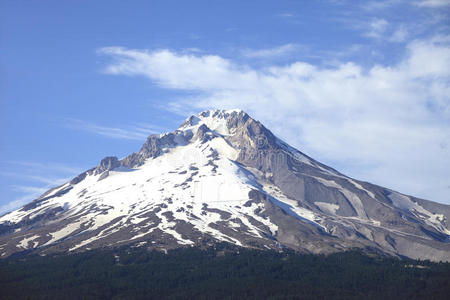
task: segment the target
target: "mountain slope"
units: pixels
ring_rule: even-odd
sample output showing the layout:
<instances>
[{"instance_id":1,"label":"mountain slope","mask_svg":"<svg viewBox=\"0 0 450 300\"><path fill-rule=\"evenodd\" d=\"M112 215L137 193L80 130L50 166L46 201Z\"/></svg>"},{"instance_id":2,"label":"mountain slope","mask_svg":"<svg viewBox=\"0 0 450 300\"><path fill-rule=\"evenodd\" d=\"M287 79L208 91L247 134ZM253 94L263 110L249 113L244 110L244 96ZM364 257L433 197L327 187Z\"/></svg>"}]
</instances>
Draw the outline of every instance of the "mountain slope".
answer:
<instances>
[{"instance_id":1,"label":"mountain slope","mask_svg":"<svg viewBox=\"0 0 450 300\"><path fill-rule=\"evenodd\" d=\"M150 136L139 151L120 160L115 157L107 157L96 167L81 174L69 182L46 193L36 200L0 218L0 254L3 258L19 251L32 250L44 253L59 251L75 251L128 244L159 249L166 249L184 246L207 246L223 240L241 246L277 249L284 247L311 253L329 253L357 247L386 254L433 260L450 260L450 206L410 197L388 189L350 178L310 158L279 139L261 124L240 110L213 110L189 117L175 132Z\"/></svg>"}]
</instances>

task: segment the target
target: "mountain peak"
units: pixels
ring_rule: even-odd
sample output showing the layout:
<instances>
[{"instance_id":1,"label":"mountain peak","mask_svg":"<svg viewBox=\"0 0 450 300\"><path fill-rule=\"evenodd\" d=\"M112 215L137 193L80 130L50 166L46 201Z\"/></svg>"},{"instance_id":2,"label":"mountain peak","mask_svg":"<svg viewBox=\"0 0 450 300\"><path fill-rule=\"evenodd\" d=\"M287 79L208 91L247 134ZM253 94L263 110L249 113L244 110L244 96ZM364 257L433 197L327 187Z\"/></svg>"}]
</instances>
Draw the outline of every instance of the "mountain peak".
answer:
<instances>
[{"instance_id":1,"label":"mountain peak","mask_svg":"<svg viewBox=\"0 0 450 300\"><path fill-rule=\"evenodd\" d=\"M165 250L189 245L203 247L222 241L242 246L274 249L289 248L312 253L328 253L356 247L393 255L436 260L450 260L450 206L435 203L400 194L388 189L350 178L312 159L279 139L260 123L241 110L207 110L190 117L174 132L149 136L140 150L120 160L113 156L105 157L97 167L90 169L63 185L55 188L20 209L0 217L0 259L22 250L31 250L42 253L79 251L103 247L116 247L125 244Z\"/></svg>"},{"instance_id":2,"label":"mountain peak","mask_svg":"<svg viewBox=\"0 0 450 300\"><path fill-rule=\"evenodd\" d=\"M205 110L197 114L197 116L202 117L225 118L226 118L234 114L246 114L246 112L241 109L237 108L234 109L215 109Z\"/></svg>"},{"instance_id":3,"label":"mountain peak","mask_svg":"<svg viewBox=\"0 0 450 300\"><path fill-rule=\"evenodd\" d=\"M211 130L219 134L224 135L229 135L234 133L234 129L236 128L237 122L232 122L238 120L245 121L251 117L241 109L231 109L227 110L221 109L216 109L212 110L206 110L201 112L186 119L184 123L177 130L192 130L197 128L203 124L207 126Z\"/></svg>"}]
</instances>

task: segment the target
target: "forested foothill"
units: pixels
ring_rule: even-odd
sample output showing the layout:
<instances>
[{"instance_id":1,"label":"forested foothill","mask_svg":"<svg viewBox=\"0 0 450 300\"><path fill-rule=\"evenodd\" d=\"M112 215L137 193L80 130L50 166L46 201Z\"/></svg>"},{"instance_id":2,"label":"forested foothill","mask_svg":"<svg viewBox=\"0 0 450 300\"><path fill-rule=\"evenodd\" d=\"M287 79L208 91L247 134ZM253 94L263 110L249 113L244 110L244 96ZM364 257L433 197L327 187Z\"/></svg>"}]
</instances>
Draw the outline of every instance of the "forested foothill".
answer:
<instances>
[{"instance_id":1,"label":"forested foothill","mask_svg":"<svg viewBox=\"0 0 450 300\"><path fill-rule=\"evenodd\" d=\"M367 254L358 250L325 255L300 254L289 250L280 252L231 247L225 243L207 249L189 248L181 248L164 252L139 248L126 247L117 249L96 250L72 254L59 254L42 256L34 254L23 255L0 260L0 299L246 299L433 299L450 299L450 263L411 260Z\"/></svg>"}]
</instances>

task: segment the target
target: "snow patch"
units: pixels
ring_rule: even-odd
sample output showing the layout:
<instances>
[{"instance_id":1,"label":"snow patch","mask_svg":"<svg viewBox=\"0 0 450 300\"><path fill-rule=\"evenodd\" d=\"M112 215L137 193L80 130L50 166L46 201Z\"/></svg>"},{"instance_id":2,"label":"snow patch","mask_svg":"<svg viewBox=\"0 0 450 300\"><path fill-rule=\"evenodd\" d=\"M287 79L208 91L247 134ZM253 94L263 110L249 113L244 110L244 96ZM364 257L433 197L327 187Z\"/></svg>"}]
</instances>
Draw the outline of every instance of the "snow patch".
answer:
<instances>
[{"instance_id":1,"label":"snow patch","mask_svg":"<svg viewBox=\"0 0 450 300\"><path fill-rule=\"evenodd\" d=\"M298 201L289 198L281 192L278 188L274 186L269 184L264 184L263 190L271 197L271 201L277 205L290 215L319 227L326 231L328 231L326 227L319 223L322 219L312 211L308 209L298 206Z\"/></svg>"},{"instance_id":2,"label":"snow patch","mask_svg":"<svg viewBox=\"0 0 450 300\"><path fill-rule=\"evenodd\" d=\"M336 214L336 211L340 208L339 205L325 202L314 202L315 204L316 205L323 211L330 214Z\"/></svg>"},{"instance_id":3,"label":"snow patch","mask_svg":"<svg viewBox=\"0 0 450 300\"><path fill-rule=\"evenodd\" d=\"M437 230L447 235L450 235L450 231L441 223L444 219L444 215L440 214L435 214L427 210L421 206L417 203L411 200L408 196L396 192L392 192L388 196L391 201L393 202L394 206L398 208L403 210L408 211L413 214L417 217L425 221L425 223L433 227Z\"/></svg>"},{"instance_id":4,"label":"snow patch","mask_svg":"<svg viewBox=\"0 0 450 300\"><path fill-rule=\"evenodd\" d=\"M376 199L375 194L373 192L369 191L353 180L349 178L347 180L356 187L356 188L366 192L372 199Z\"/></svg>"},{"instance_id":5,"label":"snow patch","mask_svg":"<svg viewBox=\"0 0 450 300\"><path fill-rule=\"evenodd\" d=\"M21 240L17 245L19 247L26 249L30 248L29 246L29 242L31 242L36 239L40 237L39 235L34 235L29 237L28 237ZM38 242L35 242L32 247L33 248L35 248L38 244Z\"/></svg>"},{"instance_id":6,"label":"snow patch","mask_svg":"<svg viewBox=\"0 0 450 300\"><path fill-rule=\"evenodd\" d=\"M313 175L313 179L314 178L321 183L326 186L335 188L339 190L348 200L350 202L357 213L358 217L364 219L369 219L366 213L365 212L364 207L361 201L357 195L348 190L344 188L333 180L328 180L318 177L314 177Z\"/></svg>"}]
</instances>

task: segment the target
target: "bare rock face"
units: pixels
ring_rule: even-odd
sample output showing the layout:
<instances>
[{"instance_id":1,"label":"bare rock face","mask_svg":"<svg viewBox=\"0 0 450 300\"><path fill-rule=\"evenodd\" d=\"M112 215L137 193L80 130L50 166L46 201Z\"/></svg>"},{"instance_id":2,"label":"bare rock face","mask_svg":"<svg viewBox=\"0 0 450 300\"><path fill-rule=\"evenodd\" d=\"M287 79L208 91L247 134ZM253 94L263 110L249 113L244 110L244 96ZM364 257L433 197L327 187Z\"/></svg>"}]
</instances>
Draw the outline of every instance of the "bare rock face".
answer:
<instances>
[{"instance_id":1,"label":"bare rock face","mask_svg":"<svg viewBox=\"0 0 450 300\"><path fill-rule=\"evenodd\" d=\"M146 159L155 157L161 154L162 145L167 146L175 146L174 139L173 141L174 135L172 132L162 137L158 135L153 135L149 136L139 152L138 153L134 153L124 159L121 163L123 165L130 168L136 167L142 165L146 160Z\"/></svg>"},{"instance_id":2,"label":"bare rock face","mask_svg":"<svg viewBox=\"0 0 450 300\"><path fill-rule=\"evenodd\" d=\"M168 133L160 135L150 135L144 144L141 148L139 152L131 154L119 162L121 165L130 168L138 167L145 163L146 160L150 158L154 158L161 155L166 151L177 146L186 144L192 137L192 132L176 131L172 133Z\"/></svg>"},{"instance_id":3,"label":"bare rock face","mask_svg":"<svg viewBox=\"0 0 450 300\"><path fill-rule=\"evenodd\" d=\"M425 259L450 261L450 206L412 197L378 186L348 177L300 152L278 138L260 123L241 110L211 110L189 117L175 132L149 136L139 151L119 161L117 157L107 157L96 167L84 172L67 183L50 190L37 199L17 210L0 217L0 254L2 258L24 250L41 253L82 251L102 247L115 247L127 244L161 250L189 246L205 247L223 241L246 247L277 249L289 248L306 253L329 253L355 248L387 255Z\"/></svg>"},{"instance_id":4,"label":"bare rock face","mask_svg":"<svg viewBox=\"0 0 450 300\"><path fill-rule=\"evenodd\" d=\"M198 127L196 134L196 138L202 141L202 143L204 143L212 139L213 135L213 134L209 128L204 124L203 124Z\"/></svg>"},{"instance_id":5,"label":"bare rock face","mask_svg":"<svg viewBox=\"0 0 450 300\"><path fill-rule=\"evenodd\" d=\"M96 169L95 167L94 174L96 175L100 174L106 171L112 170L120 166L120 163L117 157L113 156L114 157L106 157L101 161L99 166Z\"/></svg>"}]
</instances>

